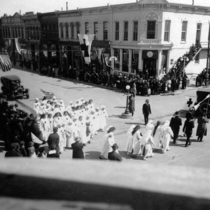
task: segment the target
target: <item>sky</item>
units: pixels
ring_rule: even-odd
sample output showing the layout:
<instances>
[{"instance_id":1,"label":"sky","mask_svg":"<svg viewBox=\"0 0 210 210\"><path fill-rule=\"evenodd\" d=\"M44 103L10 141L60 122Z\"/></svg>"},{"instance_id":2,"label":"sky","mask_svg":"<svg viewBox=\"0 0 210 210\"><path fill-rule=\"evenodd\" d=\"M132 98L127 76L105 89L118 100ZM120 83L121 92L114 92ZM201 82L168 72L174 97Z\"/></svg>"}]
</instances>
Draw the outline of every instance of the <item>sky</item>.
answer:
<instances>
[{"instance_id":1,"label":"sky","mask_svg":"<svg viewBox=\"0 0 210 210\"><path fill-rule=\"evenodd\" d=\"M105 1L99 0L50 0L0 0L0 17L2 17L5 13L8 15L13 15L17 12L21 12L21 14L26 14L24 13L33 11L35 13L40 12L42 13L47 12L51 12L57 10L66 10L66 2L68 2L68 9L70 10L80 8L84 8L100 6L104 6L108 4L109 3L110 5L117 4L133 3L137 1L135 0L107 0ZM206 6L210 6L210 0L194 0L194 5ZM174 3L187 4L191 5L192 4L192 0L168 0L168 2Z\"/></svg>"}]
</instances>

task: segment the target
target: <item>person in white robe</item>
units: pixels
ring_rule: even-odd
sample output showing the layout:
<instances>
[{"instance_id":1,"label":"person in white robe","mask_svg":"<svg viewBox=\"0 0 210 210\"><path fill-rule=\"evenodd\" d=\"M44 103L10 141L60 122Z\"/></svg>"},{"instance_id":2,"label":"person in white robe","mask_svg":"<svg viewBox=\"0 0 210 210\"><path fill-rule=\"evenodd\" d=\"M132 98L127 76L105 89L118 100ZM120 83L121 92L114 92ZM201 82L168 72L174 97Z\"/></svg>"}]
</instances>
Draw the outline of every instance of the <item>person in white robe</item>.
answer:
<instances>
[{"instance_id":1,"label":"person in white robe","mask_svg":"<svg viewBox=\"0 0 210 210\"><path fill-rule=\"evenodd\" d=\"M74 130L73 121L70 119L67 123L65 128L66 130L66 146L67 148L71 148L71 144L74 143L74 135L75 137L74 132L73 128Z\"/></svg>"},{"instance_id":2,"label":"person in white robe","mask_svg":"<svg viewBox=\"0 0 210 210\"><path fill-rule=\"evenodd\" d=\"M66 144L66 140L65 125L63 124L60 126L59 124L58 128L58 132L57 132L59 136L59 144L60 152L62 153L65 149Z\"/></svg>"},{"instance_id":3,"label":"person in white robe","mask_svg":"<svg viewBox=\"0 0 210 210\"><path fill-rule=\"evenodd\" d=\"M105 136L104 137L104 143L101 154L100 154L99 158L102 159L108 159L108 153L111 152L112 152L112 147L115 143L114 133L113 133L115 129L115 127L111 126L110 125L107 129L107 132ZM118 152L118 150L115 151Z\"/></svg>"},{"instance_id":4,"label":"person in white robe","mask_svg":"<svg viewBox=\"0 0 210 210\"><path fill-rule=\"evenodd\" d=\"M37 115L38 113L39 115L40 107L40 103L38 98L36 98L34 103L34 107L33 108Z\"/></svg>"},{"instance_id":5,"label":"person in white robe","mask_svg":"<svg viewBox=\"0 0 210 210\"><path fill-rule=\"evenodd\" d=\"M107 112L105 106L101 106L100 115L100 128L103 132L107 124L108 113Z\"/></svg>"},{"instance_id":6,"label":"person in white robe","mask_svg":"<svg viewBox=\"0 0 210 210\"><path fill-rule=\"evenodd\" d=\"M162 126L160 121L157 121L157 122L153 130L152 136L153 136L154 145L154 149L160 149L162 148L161 139L162 139L161 136L161 126Z\"/></svg>"},{"instance_id":7,"label":"person in white robe","mask_svg":"<svg viewBox=\"0 0 210 210\"><path fill-rule=\"evenodd\" d=\"M132 124L128 130L127 132L127 136L126 149L127 154L130 155L132 154L134 148L133 147L133 137L132 132L136 125Z\"/></svg>"},{"instance_id":8,"label":"person in white robe","mask_svg":"<svg viewBox=\"0 0 210 210\"><path fill-rule=\"evenodd\" d=\"M170 150L169 143L170 145L170 142L173 137L173 132L170 126L168 125L170 125L170 121L168 120L166 120L165 124L163 126L163 153L165 153L165 152Z\"/></svg>"},{"instance_id":9,"label":"person in white robe","mask_svg":"<svg viewBox=\"0 0 210 210\"><path fill-rule=\"evenodd\" d=\"M148 157L152 157L154 156L153 152L153 148L155 145L153 139L153 135L154 125L152 120L149 120L149 121L146 126L146 132L144 136L144 141L145 143L143 153L143 158L145 161Z\"/></svg>"},{"instance_id":10,"label":"person in white robe","mask_svg":"<svg viewBox=\"0 0 210 210\"><path fill-rule=\"evenodd\" d=\"M78 122L79 133L79 137L80 137L83 144L87 144L86 128L86 123L82 116L80 116Z\"/></svg>"},{"instance_id":11,"label":"person in white robe","mask_svg":"<svg viewBox=\"0 0 210 210\"><path fill-rule=\"evenodd\" d=\"M40 130L42 133L44 142L45 140L46 142L48 138L47 125L47 120L48 122L46 115L47 114L42 114L40 121Z\"/></svg>"},{"instance_id":12,"label":"person in white robe","mask_svg":"<svg viewBox=\"0 0 210 210\"><path fill-rule=\"evenodd\" d=\"M132 157L134 157L134 158L140 155L142 155L142 150L143 146L142 141L142 133L140 131L140 125L136 125L132 132L133 140L133 150Z\"/></svg>"}]
</instances>

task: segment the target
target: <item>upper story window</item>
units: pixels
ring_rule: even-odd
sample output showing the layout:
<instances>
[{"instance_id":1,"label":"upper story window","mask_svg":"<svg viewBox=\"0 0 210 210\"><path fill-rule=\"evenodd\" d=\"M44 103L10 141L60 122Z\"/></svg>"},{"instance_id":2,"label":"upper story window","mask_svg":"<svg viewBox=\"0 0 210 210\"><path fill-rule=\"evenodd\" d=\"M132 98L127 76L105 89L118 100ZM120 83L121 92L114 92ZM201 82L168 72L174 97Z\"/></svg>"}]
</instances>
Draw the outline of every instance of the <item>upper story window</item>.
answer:
<instances>
[{"instance_id":1,"label":"upper story window","mask_svg":"<svg viewBox=\"0 0 210 210\"><path fill-rule=\"evenodd\" d=\"M182 28L181 37L181 41L186 42L187 32L187 26L188 22L187 21L183 21L182 24Z\"/></svg>"},{"instance_id":2,"label":"upper story window","mask_svg":"<svg viewBox=\"0 0 210 210\"><path fill-rule=\"evenodd\" d=\"M85 34L88 34L89 32L89 23L87 22L85 22Z\"/></svg>"},{"instance_id":3,"label":"upper story window","mask_svg":"<svg viewBox=\"0 0 210 210\"><path fill-rule=\"evenodd\" d=\"M80 23L78 22L76 22L76 33L77 35L76 36L78 40L78 34L80 34Z\"/></svg>"},{"instance_id":4,"label":"upper story window","mask_svg":"<svg viewBox=\"0 0 210 210\"><path fill-rule=\"evenodd\" d=\"M119 40L119 28L120 30L119 26L119 22L115 22L115 40Z\"/></svg>"},{"instance_id":5,"label":"upper story window","mask_svg":"<svg viewBox=\"0 0 210 210\"><path fill-rule=\"evenodd\" d=\"M69 38L69 30L68 23L65 23L65 30L66 34L65 32L66 38Z\"/></svg>"},{"instance_id":6,"label":"upper story window","mask_svg":"<svg viewBox=\"0 0 210 210\"><path fill-rule=\"evenodd\" d=\"M133 41L137 41L138 39L138 21L134 21L133 24Z\"/></svg>"},{"instance_id":7,"label":"upper story window","mask_svg":"<svg viewBox=\"0 0 210 210\"><path fill-rule=\"evenodd\" d=\"M74 39L74 23L72 21L71 26L71 38Z\"/></svg>"},{"instance_id":8,"label":"upper story window","mask_svg":"<svg viewBox=\"0 0 210 210\"><path fill-rule=\"evenodd\" d=\"M61 34L61 38L64 38L64 35L63 28L64 30L63 26L62 22L60 26Z\"/></svg>"},{"instance_id":9,"label":"upper story window","mask_svg":"<svg viewBox=\"0 0 210 210\"><path fill-rule=\"evenodd\" d=\"M124 24L124 41L127 41L128 39L128 21L125 21Z\"/></svg>"},{"instance_id":10,"label":"upper story window","mask_svg":"<svg viewBox=\"0 0 210 210\"><path fill-rule=\"evenodd\" d=\"M196 42L200 42L201 34L202 24L200 23L197 24L196 37Z\"/></svg>"},{"instance_id":11,"label":"upper story window","mask_svg":"<svg viewBox=\"0 0 210 210\"><path fill-rule=\"evenodd\" d=\"M96 41L98 37L98 22L94 22L94 31L95 37L94 37Z\"/></svg>"},{"instance_id":12,"label":"upper story window","mask_svg":"<svg viewBox=\"0 0 210 210\"><path fill-rule=\"evenodd\" d=\"M103 23L103 40L108 40L108 23L109 22L105 21Z\"/></svg>"},{"instance_id":13,"label":"upper story window","mask_svg":"<svg viewBox=\"0 0 210 210\"><path fill-rule=\"evenodd\" d=\"M147 23L147 39L155 39L156 24L156 21L154 20L148 20Z\"/></svg>"},{"instance_id":14,"label":"upper story window","mask_svg":"<svg viewBox=\"0 0 210 210\"><path fill-rule=\"evenodd\" d=\"M164 37L164 41L165 41L169 42L170 38L170 32L171 20L165 20L165 26Z\"/></svg>"}]
</instances>

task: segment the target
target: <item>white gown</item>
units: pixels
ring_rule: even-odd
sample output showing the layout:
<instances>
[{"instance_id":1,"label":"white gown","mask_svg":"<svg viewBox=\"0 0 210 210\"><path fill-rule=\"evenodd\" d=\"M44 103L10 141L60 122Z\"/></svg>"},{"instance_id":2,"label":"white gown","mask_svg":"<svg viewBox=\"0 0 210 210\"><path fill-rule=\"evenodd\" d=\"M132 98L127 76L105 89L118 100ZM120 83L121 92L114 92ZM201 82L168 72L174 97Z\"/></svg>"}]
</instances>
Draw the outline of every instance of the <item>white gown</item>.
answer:
<instances>
[{"instance_id":1,"label":"white gown","mask_svg":"<svg viewBox=\"0 0 210 210\"><path fill-rule=\"evenodd\" d=\"M134 125L131 125L127 132L127 136L126 149L127 153L130 153L131 154L134 148L133 145L133 139L132 132L136 125L132 124Z\"/></svg>"}]
</instances>

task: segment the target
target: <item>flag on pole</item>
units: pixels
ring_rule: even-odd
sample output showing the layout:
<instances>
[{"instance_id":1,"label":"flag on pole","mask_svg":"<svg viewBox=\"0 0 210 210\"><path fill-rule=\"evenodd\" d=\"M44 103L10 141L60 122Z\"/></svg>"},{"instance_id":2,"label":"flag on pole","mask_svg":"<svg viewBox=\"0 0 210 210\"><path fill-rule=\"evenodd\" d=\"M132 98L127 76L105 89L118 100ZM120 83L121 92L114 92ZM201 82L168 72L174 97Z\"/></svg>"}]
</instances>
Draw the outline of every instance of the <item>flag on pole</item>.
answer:
<instances>
[{"instance_id":1,"label":"flag on pole","mask_svg":"<svg viewBox=\"0 0 210 210\"><path fill-rule=\"evenodd\" d=\"M42 144L44 142L42 141L38 138L32 133L31 132L31 137L33 142L38 144Z\"/></svg>"},{"instance_id":2,"label":"flag on pole","mask_svg":"<svg viewBox=\"0 0 210 210\"><path fill-rule=\"evenodd\" d=\"M80 44L81 50L85 60L85 63L88 64L90 63L90 58L91 50L92 42L94 38L95 35L85 34L78 34Z\"/></svg>"},{"instance_id":3,"label":"flag on pole","mask_svg":"<svg viewBox=\"0 0 210 210\"><path fill-rule=\"evenodd\" d=\"M10 59L8 54L2 53L0 53L0 69L3 71L9 71L12 67L12 63Z\"/></svg>"},{"instance_id":4,"label":"flag on pole","mask_svg":"<svg viewBox=\"0 0 210 210\"><path fill-rule=\"evenodd\" d=\"M193 107L194 103L194 99L190 98L192 97L185 96L186 101L184 109L187 109L188 110Z\"/></svg>"}]
</instances>

